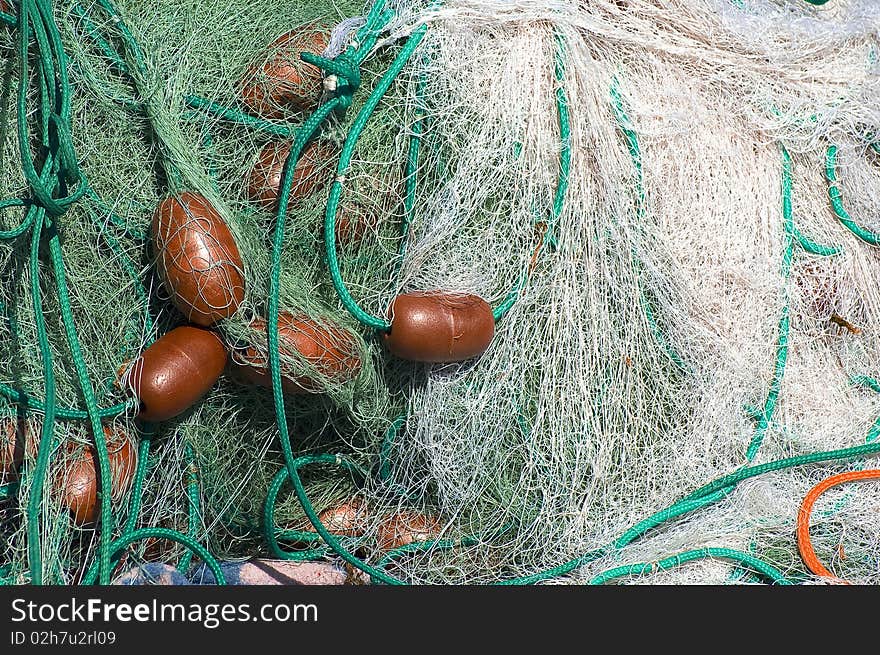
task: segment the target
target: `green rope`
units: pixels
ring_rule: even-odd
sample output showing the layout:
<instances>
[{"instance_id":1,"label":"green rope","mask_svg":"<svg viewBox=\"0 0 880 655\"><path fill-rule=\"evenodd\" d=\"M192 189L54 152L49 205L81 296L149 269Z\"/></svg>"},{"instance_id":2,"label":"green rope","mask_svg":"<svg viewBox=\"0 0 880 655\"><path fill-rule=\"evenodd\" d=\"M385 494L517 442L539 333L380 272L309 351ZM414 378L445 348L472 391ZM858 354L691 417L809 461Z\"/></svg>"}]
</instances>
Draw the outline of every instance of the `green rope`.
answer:
<instances>
[{"instance_id":1,"label":"green rope","mask_svg":"<svg viewBox=\"0 0 880 655\"><path fill-rule=\"evenodd\" d=\"M425 118L425 112L422 104L426 82L424 75L420 75L417 84L415 114L415 119L411 127L405 177L404 213L401 228L401 239L398 254L397 268L399 272L405 259L411 223L414 217L417 187L417 177L421 140Z\"/></svg>"},{"instance_id":2,"label":"green rope","mask_svg":"<svg viewBox=\"0 0 880 655\"><path fill-rule=\"evenodd\" d=\"M763 474L784 469L830 461L853 459L866 456L880 454L880 443L829 451L819 452L775 461L760 465L744 468L709 483L671 506L644 520L631 528L609 545L589 552L547 571L499 583L505 585L532 584L564 575L588 563L622 548L655 527L669 520L713 504L727 495L742 481Z\"/></svg>"},{"instance_id":3,"label":"green rope","mask_svg":"<svg viewBox=\"0 0 880 655\"><path fill-rule=\"evenodd\" d=\"M828 183L828 193L834 213L843 225L856 236L867 244L874 246L880 245L880 235L857 224L850 216L843 205L842 196L839 186L839 182L837 174L837 166L838 146L830 145L826 152L826 165L825 172Z\"/></svg>"},{"instance_id":4,"label":"green rope","mask_svg":"<svg viewBox=\"0 0 880 655\"><path fill-rule=\"evenodd\" d=\"M146 430L138 446L138 459L129 501L129 512L121 537L126 538L134 533L142 502L144 480L148 466L150 445L153 434L152 428ZM121 549L111 553L111 567L115 568L123 552Z\"/></svg>"},{"instance_id":5,"label":"green rope","mask_svg":"<svg viewBox=\"0 0 880 655\"><path fill-rule=\"evenodd\" d=\"M196 461L195 454L190 444L185 443L185 455L187 463L187 535L192 539L196 539L201 519L199 510L200 498L198 465ZM189 569L193 554L191 550L187 550L176 567L184 573Z\"/></svg>"},{"instance_id":6,"label":"green rope","mask_svg":"<svg viewBox=\"0 0 880 655\"><path fill-rule=\"evenodd\" d=\"M642 575L678 567L688 562L709 558L732 560L748 567L769 579L775 584L786 585L792 584L783 574L770 565L744 552L726 548L714 548L710 547L681 553L653 563L642 563L623 566L608 570L590 580L589 585L601 585L617 578Z\"/></svg>"},{"instance_id":7,"label":"green rope","mask_svg":"<svg viewBox=\"0 0 880 655\"><path fill-rule=\"evenodd\" d=\"M324 239L327 262L334 287L344 307L363 325L381 331L388 331L391 327L385 319L373 316L363 310L352 296L344 282L340 271L336 246L336 217L344 179L357 142L367 123L383 97L415 51L427 31L427 25L422 25L412 33L390 67L381 78L361 109L350 130L344 143L337 168L337 176L332 185L326 210L324 226Z\"/></svg>"},{"instance_id":8,"label":"green rope","mask_svg":"<svg viewBox=\"0 0 880 655\"><path fill-rule=\"evenodd\" d=\"M763 442L775 412L788 357L788 339L790 327L790 309L786 290L784 290L785 299L781 317L778 324L778 336L776 356L771 384L753 437L746 452L747 461L752 461ZM787 285L790 276L793 253L794 228L792 211L792 177L790 156L785 146L780 146L783 160L782 173L782 185L784 236L784 246L781 275Z\"/></svg>"},{"instance_id":9,"label":"green rope","mask_svg":"<svg viewBox=\"0 0 880 655\"><path fill-rule=\"evenodd\" d=\"M32 585L42 585L41 539L39 529L39 516L50 452L52 445L55 416L55 381L52 363L52 357L47 335L39 282L39 249L44 213L43 209L33 209L34 213L39 216L39 229L35 227L32 232L30 260L31 294L34 310L38 343L42 354L43 375L46 398L45 416L41 428L41 435L29 493L26 513L27 519L28 557Z\"/></svg>"},{"instance_id":10,"label":"green rope","mask_svg":"<svg viewBox=\"0 0 880 655\"><path fill-rule=\"evenodd\" d=\"M353 317L367 327L386 333L391 325L383 318L370 315L359 306L343 281L339 265L335 234L336 218L345 177L358 140L379 103L416 50L427 31L427 25L422 25L412 33L392 64L382 77L362 107L345 140L337 168L337 176L331 188L325 215L324 234L326 257L332 281L341 302ZM554 199L552 219L548 222L543 239L545 244L551 241L554 227L562 211L569 180L571 152L570 141L570 121L568 102L562 82L565 74L564 55L564 41L557 35L557 52L555 60L556 94L561 146L558 181ZM417 163L423 118L417 110L417 118L414 124L408 154L405 180L404 219L402 223L403 241L399 255L402 260L415 201ZM527 280L526 275L493 311L493 318L497 322L509 311L524 288ZM328 60L304 53L302 59L328 69ZM337 70L346 70L345 65Z\"/></svg>"},{"instance_id":11,"label":"green rope","mask_svg":"<svg viewBox=\"0 0 880 655\"><path fill-rule=\"evenodd\" d=\"M284 550L279 544L279 540L287 540L316 543L323 537L318 533L301 530L275 530L275 509L280 491L286 482L290 480L289 471L285 468L278 471L271 481L264 506L264 536L274 556L284 560L303 561L321 557L327 555L327 548L322 547L305 551L293 552ZM297 468L305 465L322 463L338 464L363 478L367 477L366 472L352 462L340 456L330 455L319 455L298 458L295 462Z\"/></svg>"},{"instance_id":12,"label":"green rope","mask_svg":"<svg viewBox=\"0 0 880 655\"><path fill-rule=\"evenodd\" d=\"M61 308L63 326L89 416L90 425L94 440L100 478L100 491L98 495L100 505L101 527L100 558L100 582L107 585L110 581L110 549L113 527L113 517L111 503L111 487L112 481L105 436L102 428L93 388L89 379L75 327L67 287L58 237L56 232L49 240L51 262L54 270Z\"/></svg>"},{"instance_id":13,"label":"green rope","mask_svg":"<svg viewBox=\"0 0 880 655\"><path fill-rule=\"evenodd\" d=\"M556 243L556 231L559 218L562 213L569 184L571 159L571 126L568 100L564 85L565 79L565 43L563 38L558 32L555 36L557 46L554 58L554 74L557 82L555 96L561 146L560 153L556 189L553 202L551 218L547 223L539 249ZM516 287L493 312L494 321L498 321L512 308L528 281L526 274Z\"/></svg>"},{"instance_id":14,"label":"green rope","mask_svg":"<svg viewBox=\"0 0 880 655\"><path fill-rule=\"evenodd\" d=\"M185 104L190 107L204 112L227 121L233 122L270 134L287 138L293 137L294 132L291 128L253 116L235 108L225 106L208 99L190 95L184 99Z\"/></svg>"},{"instance_id":15,"label":"green rope","mask_svg":"<svg viewBox=\"0 0 880 655\"><path fill-rule=\"evenodd\" d=\"M182 544L203 560L214 575L217 585L226 585L226 580L218 561L206 548L190 537L177 531L165 528L141 528L119 538L111 544L111 554L117 553L136 541L149 538L164 539ZM93 565L87 572L82 581L83 585L93 585L97 574L97 567Z\"/></svg>"},{"instance_id":16,"label":"green rope","mask_svg":"<svg viewBox=\"0 0 880 655\"><path fill-rule=\"evenodd\" d=\"M274 404L282 449L287 471L297 497L310 521L324 541L344 560L382 582L393 584L400 582L361 561L351 553L322 525L308 499L298 472L299 467L314 460L310 458L294 458L290 441L281 382L278 327L281 253L283 247L286 222L286 213L295 166L306 144L318 130L330 113L344 105L346 101L337 96L319 108L299 129L284 166L284 174L281 184L272 251L267 328L267 335ZM358 32L359 49L350 48L340 56L359 62L365 57L376 37L369 38L370 30L374 30L382 16L380 12L384 3L380 0L373 7L364 26ZM335 254L335 240L332 236L335 232L335 205L330 224L330 232ZM410 43L421 38L414 35L410 37ZM339 194L337 181L336 186L336 203ZM336 456L322 456L331 458L336 462ZM348 158L352 154L349 147ZM343 148L343 158L347 154Z\"/></svg>"},{"instance_id":17,"label":"green rope","mask_svg":"<svg viewBox=\"0 0 880 655\"><path fill-rule=\"evenodd\" d=\"M833 256L842 253L842 248L838 246L825 246L814 241L807 237L795 227L793 233L799 244L806 252L821 256Z\"/></svg>"},{"instance_id":18,"label":"green rope","mask_svg":"<svg viewBox=\"0 0 880 655\"><path fill-rule=\"evenodd\" d=\"M142 501L144 481L148 467L151 442L153 434L152 430L144 432L140 441L138 448L138 461L131 490L129 510L122 536L128 536L134 532L141 506Z\"/></svg>"},{"instance_id":19,"label":"green rope","mask_svg":"<svg viewBox=\"0 0 880 655\"><path fill-rule=\"evenodd\" d=\"M633 128L632 123L626 111L620 89L619 79L616 75L612 82L610 93L612 100L612 105L618 125L626 139L627 147L633 162L637 177L638 215L640 221L644 220L646 203L642 165L642 156L638 136ZM634 268L637 273L640 302L649 327L655 339L672 362L679 368L686 371L690 371L690 367L684 362L669 342L656 320L653 308L645 292L642 282L642 264L634 249L630 252Z\"/></svg>"},{"instance_id":20,"label":"green rope","mask_svg":"<svg viewBox=\"0 0 880 655\"><path fill-rule=\"evenodd\" d=\"M0 382L0 394L14 403L26 405L30 409L44 414L48 411L46 401L41 401L22 391L4 384ZM119 404L97 410L97 414L101 419L113 418L124 414L138 406L138 400L131 399ZM65 420L85 420L90 417L86 411L62 407L53 407L53 412L57 418Z\"/></svg>"},{"instance_id":21,"label":"green rope","mask_svg":"<svg viewBox=\"0 0 880 655\"><path fill-rule=\"evenodd\" d=\"M67 343L72 357L96 449L100 476L101 537L99 570L101 582L108 583L113 520L110 496L111 480L106 444L101 424L101 415L88 374L74 323L56 220L86 193L87 185L79 169L70 131L70 100L71 90L66 57L49 0L23 0L19 5L18 34L19 81L17 103L18 144L23 172L33 199L23 223L19 228L3 233L2 238L14 238L31 229L31 293L37 318L37 328L46 396L43 408L45 415L27 510L29 567L33 584L42 584L39 526L40 507L56 417L54 376L39 287L39 263L41 238L45 235ZM32 154L33 140L29 123L32 115L28 110L28 91L32 84L37 84L40 92L39 110L36 115L40 130L40 142L46 154L40 159ZM32 42L36 48L35 68L32 75L29 50ZM5 395L23 396L4 385ZM42 159L41 171L37 172L35 162ZM5 207L16 203L5 202Z\"/></svg>"},{"instance_id":22,"label":"green rope","mask_svg":"<svg viewBox=\"0 0 880 655\"><path fill-rule=\"evenodd\" d=\"M860 375L862 376L853 376L850 381L854 385L867 387L880 394L880 381L868 376Z\"/></svg>"},{"instance_id":23,"label":"green rope","mask_svg":"<svg viewBox=\"0 0 880 655\"><path fill-rule=\"evenodd\" d=\"M870 443L865 445L786 458L740 469L708 483L670 506L639 522L606 546L586 553L548 570L531 575L499 582L498 585L520 585L533 584L564 575L601 557L622 549L651 530L669 521L713 504L729 495L740 482L764 474L812 464L841 460L850 460L880 454L880 443ZM293 480L301 503L321 536L326 540L325 529L314 515L298 475ZM342 462L341 458L329 455L300 458L294 461L294 468L318 461L326 463ZM425 541L412 549L429 549L436 541ZM369 567L362 562L350 562L371 574ZM447 541L442 542L442 547L450 547L466 544ZM277 476L279 489L284 479Z\"/></svg>"},{"instance_id":24,"label":"green rope","mask_svg":"<svg viewBox=\"0 0 880 655\"><path fill-rule=\"evenodd\" d=\"M0 231L0 240L13 240L24 234L32 228L35 216L34 212L26 211L24 219L20 225L8 231ZM27 205L24 201L17 199L9 199L0 202L0 211L12 207L26 207Z\"/></svg>"}]
</instances>

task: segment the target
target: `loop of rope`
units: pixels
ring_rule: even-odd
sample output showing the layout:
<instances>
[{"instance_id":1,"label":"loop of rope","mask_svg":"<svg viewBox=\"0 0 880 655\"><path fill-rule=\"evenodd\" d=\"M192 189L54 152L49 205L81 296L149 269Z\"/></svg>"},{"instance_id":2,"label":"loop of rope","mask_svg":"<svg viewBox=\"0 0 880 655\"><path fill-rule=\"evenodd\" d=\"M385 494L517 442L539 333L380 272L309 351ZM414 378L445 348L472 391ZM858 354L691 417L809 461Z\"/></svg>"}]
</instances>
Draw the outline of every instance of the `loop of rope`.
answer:
<instances>
[{"instance_id":1,"label":"loop of rope","mask_svg":"<svg viewBox=\"0 0 880 655\"><path fill-rule=\"evenodd\" d=\"M275 530L275 512L278 496L282 488L290 479L289 471L285 468L278 471L271 481L264 506L264 536L271 550L275 556L285 560L300 561L312 559L327 555L327 547L322 547L299 552L286 551L279 545L279 539L286 539L302 542L320 542L322 538L320 532L310 532L302 530ZM354 473L365 479L368 474L355 464L347 459L337 455L319 455L299 458L296 462L297 468L311 464L331 464L343 467L351 473ZM305 502L311 507L310 501L305 496Z\"/></svg>"},{"instance_id":2,"label":"loop of rope","mask_svg":"<svg viewBox=\"0 0 880 655\"><path fill-rule=\"evenodd\" d=\"M851 217L843 205L842 195L839 186L839 180L837 174L837 159L839 148L831 144L826 151L826 167L825 172L828 183L828 193L834 213L842 224L857 237L866 243L873 246L880 246L880 235L857 224Z\"/></svg>"},{"instance_id":3,"label":"loop of rope","mask_svg":"<svg viewBox=\"0 0 880 655\"><path fill-rule=\"evenodd\" d=\"M119 553L127 546L137 541L150 538L163 539L173 541L182 545L200 557L214 575L216 585L226 585L226 580L218 561L202 544L187 535L177 531L166 528L142 528L133 531L111 543L111 550L113 554ZM87 585L94 584L96 575L96 567L93 566L84 577L82 584Z\"/></svg>"},{"instance_id":4,"label":"loop of rope","mask_svg":"<svg viewBox=\"0 0 880 655\"><path fill-rule=\"evenodd\" d=\"M838 582L848 583L836 576L823 565L816 555L810 536L810 518L814 504L822 494L833 487L852 482L880 479L880 469L863 470L843 473L832 476L815 485L804 498L798 515L797 526L797 540L802 559L811 572L818 576L826 577Z\"/></svg>"},{"instance_id":5,"label":"loop of rope","mask_svg":"<svg viewBox=\"0 0 880 655\"><path fill-rule=\"evenodd\" d=\"M349 313L364 326L383 332L390 331L390 324L386 319L371 315L363 310L351 294L343 280L339 265L335 234L336 220L344 179L359 138L382 98L408 62L427 32L427 25L421 25L410 36L399 54L368 97L347 135L337 168L337 177L331 188L325 215L324 232L325 253L332 282L340 300ZM562 211L567 190L570 171L571 150L570 143L570 119L567 99L563 83L565 71L563 38L557 34L556 38L557 48L555 57L556 99L561 145L557 186L554 198L551 220L547 221L544 234L536 252L546 244L555 242L553 231ZM417 166L422 119L418 114L411 139L407 162L405 206L405 218L402 224L404 242L407 236L414 204ZM493 318L497 322L509 311L526 285L528 276L524 276L517 285L493 311Z\"/></svg>"},{"instance_id":6,"label":"loop of rope","mask_svg":"<svg viewBox=\"0 0 880 655\"><path fill-rule=\"evenodd\" d=\"M329 270L334 287L343 305L355 319L365 326L380 331L389 331L390 325L385 319L371 315L361 308L344 283L339 266L335 237L337 212L343 185L340 180L344 180L351 158L360 135L382 98L415 51L427 31L427 26L423 25L412 34L390 67L382 77L362 107L345 140L337 169L337 176L331 188L325 215L324 230L324 246Z\"/></svg>"},{"instance_id":7,"label":"loop of rope","mask_svg":"<svg viewBox=\"0 0 880 655\"><path fill-rule=\"evenodd\" d=\"M650 574L680 566L688 562L705 559L724 559L731 560L749 568L769 579L772 583L782 585L789 585L793 584L782 573L770 565L747 553L727 548L710 547L684 552L655 562L627 565L608 570L596 576L590 580L589 585L601 585L617 578Z\"/></svg>"}]
</instances>

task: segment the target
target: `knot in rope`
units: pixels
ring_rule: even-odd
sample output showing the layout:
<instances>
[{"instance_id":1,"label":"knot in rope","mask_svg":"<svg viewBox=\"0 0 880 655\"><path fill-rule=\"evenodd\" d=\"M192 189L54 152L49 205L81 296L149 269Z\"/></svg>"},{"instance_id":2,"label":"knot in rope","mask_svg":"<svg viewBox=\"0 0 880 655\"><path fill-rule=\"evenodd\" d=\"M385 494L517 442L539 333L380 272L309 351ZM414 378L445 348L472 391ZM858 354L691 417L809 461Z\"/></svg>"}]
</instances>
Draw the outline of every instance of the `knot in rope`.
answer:
<instances>
[{"instance_id":1,"label":"knot in rope","mask_svg":"<svg viewBox=\"0 0 880 655\"><path fill-rule=\"evenodd\" d=\"M18 49L20 72L17 109L19 144L24 174L33 198L33 203L44 209L49 218L57 218L63 214L85 194L87 187L79 167L70 128L70 99L71 93L65 57L58 30L51 13L51 5L45 0L24 0L20 6ZM36 113L39 118L41 151L37 157L33 155L28 100L31 84L41 91ZM29 62L31 46L36 49L35 70L31 71ZM36 162L42 160L41 172L36 171ZM72 186L75 191L67 193Z\"/></svg>"},{"instance_id":2,"label":"knot in rope","mask_svg":"<svg viewBox=\"0 0 880 655\"><path fill-rule=\"evenodd\" d=\"M360 66L375 44L381 31L394 17L394 12L390 10L383 11L384 2L377 2L368 16L363 26L344 52L332 58L308 52L299 53L301 60L320 69L325 74L325 89L336 97L336 108L343 112L352 106L354 94L358 91L362 82Z\"/></svg>"},{"instance_id":3,"label":"knot in rope","mask_svg":"<svg viewBox=\"0 0 880 655\"><path fill-rule=\"evenodd\" d=\"M340 106L347 108L351 106L353 94L360 88L362 79L359 67L360 59L357 52L347 51L333 59L329 59L322 56L307 52L299 54L302 60L319 68L328 76L336 77L335 92L340 101Z\"/></svg>"}]
</instances>

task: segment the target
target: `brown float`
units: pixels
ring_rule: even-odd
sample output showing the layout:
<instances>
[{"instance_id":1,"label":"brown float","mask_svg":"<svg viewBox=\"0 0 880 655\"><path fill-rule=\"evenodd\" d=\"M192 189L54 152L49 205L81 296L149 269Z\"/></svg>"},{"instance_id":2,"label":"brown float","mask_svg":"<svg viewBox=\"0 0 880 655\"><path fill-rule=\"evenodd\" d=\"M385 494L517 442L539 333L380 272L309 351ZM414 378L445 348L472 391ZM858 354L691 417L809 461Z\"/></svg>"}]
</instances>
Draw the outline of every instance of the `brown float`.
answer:
<instances>
[{"instance_id":1,"label":"brown float","mask_svg":"<svg viewBox=\"0 0 880 655\"><path fill-rule=\"evenodd\" d=\"M251 171L248 182L248 195L249 199L260 204L263 208L272 213L278 210L278 199L283 178L283 168L293 143L286 141L273 141L266 144L261 151ZM331 176L330 163L336 155L331 147L321 141L312 141L304 150L294 169L289 200L289 204L307 197L323 189Z\"/></svg>"},{"instance_id":2,"label":"brown float","mask_svg":"<svg viewBox=\"0 0 880 655\"><path fill-rule=\"evenodd\" d=\"M80 451L78 457L68 462L60 472L56 483L62 493L62 502L70 511L76 524L81 526L95 522L98 517L98 507L97 494L98 488L97 455L93 445ZM104 426L104 433L107 445L111 477L111 497L115 500L120 499L130 487L137 467L137 448L131 439L118 427ZM82 446L70 444L69 448L72 453Z\"/></svg>"},{"instance_id":3,"label":"brown float","mask_svg":"<svg viewBox=\"0 0 880 655\"><path fill-rule=\"evenodd\" d=\"M394 514L386 518L379 527L377 534L377 543L380 549L387 551L413 543L432 540L437 538L441 531L441 523L434 517L417 512L403 511Z\"/></svg>"},{"instance_id":4,"label":"brown float","mask_svg":"<svg viewBox=\"0 0 880 655\"><path fill-rule=\"evenodd\" d=\"M494 334L494 320L491 307L479 296L434 292L403 294L395 298L390 308L391 322L390 332L385 335L385 342L390 352L397 357L413 361L437 363L459 362L472 358L483 353L490 344Z\"/></svg>"},{"instance_id":5,"label":"brown float","mask_svg":"<svg viewBox=\"0 0 880 655\"><path fill-rule=\"evenodd\" d=\"M233 314L243 300L245 289L242 260L236 243L224 220L206 198L198 194L187 192L177 197L169 197L161 202L154 215L152 223L152 236L159 275L169 292L176 307L192 322L206 327Z\"/></svg>"},{"instance_id":6,"label":"brown float","mask_svg":"<svg viewBox=\"0 0 880 655\"><path fill-rule=\"evenodd\" d=\"M324 510L318 515L319 520L330 533L339 536L358 537L363 535L365 531L365 521L367 517L367 509L365 503L359 498L352 499Z\"/></svg>"},{"instance_id":7,"label":"brown float","mask_svg":"<svg viewBox=\"0 0 880 655\"><path fill-rule=\"evenodd\" d=\"M356 352L356 346L353 336L345 330L320 323L304 315L297 316L282 310L278 318L279 352L283 357L295 357L297 353L316 368L319 373L340 383L354 378L360 370L361 362ZM268 358L252 346L233 352L231 357L236 374L241 380L271 389L271 374L268 367ZM289 370L285 370L285 363L281 361L282 387L285 393L320 392L320 386L308 376L298 376ZM258 317L250 324L253 330L265 333L267 321Z\"/></svg>"},{"instance_id":8,"label":"brown float","mask_svg":"<svg viewBox=\"0 0 880 655\"><path fill-rule=\"evenodd\" d=\"M320 69L301 60L300 52L323 53L329 42L328 30L316 25L310 25L281 35L271 44L247 73L241 92L242 100L251 111L266 118L276 119L283 118L288 111L308 111L316 107L322 95L322 73Z\"/></svg>"},{"instance_id":9,"label":"brown float","mask_svg":"<svg viewBox=\"0 0 880 655\"><path fill-rule=\"evenodd\" d=\"M167 333L151 345L127 369L120 378L121 386L131 391L140 401L140 410L138 417L146 421L156 422L170 419L182 413L206 395L219 378L227 362L227 352L220 338L209 330L192 326L181 326Z\"/></svg>"}]
</instances>

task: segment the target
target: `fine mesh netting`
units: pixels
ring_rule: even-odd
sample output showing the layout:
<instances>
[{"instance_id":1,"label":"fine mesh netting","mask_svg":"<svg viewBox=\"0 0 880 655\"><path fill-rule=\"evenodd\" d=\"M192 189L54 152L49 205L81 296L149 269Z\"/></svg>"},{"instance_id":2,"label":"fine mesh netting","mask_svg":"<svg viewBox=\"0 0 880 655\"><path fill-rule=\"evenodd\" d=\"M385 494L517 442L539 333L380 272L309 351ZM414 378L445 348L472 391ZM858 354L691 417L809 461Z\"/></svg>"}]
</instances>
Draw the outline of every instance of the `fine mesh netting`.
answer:
<instances>
[{"instance_id":1,"label":"fine mesh netting","mask_svg":"<svg viewBox=\"0 0 880 655\"><path fill-rule=\"evenodd\" d=\"M0 113L0 197L10 199L0 217L0 438L11 433L0 512L2 576L12 583L106 581L125 567L157 560L187 570L194 561L253 557L346 560L381 581L418 583L585 582L690 583L813 582L795 536L801 502L813 486L834 473L871 467L880 429L878 246L880 234L880 9L870 0L833 0L819 7L801 0L473 0L361 3L84 2L25 0L37 36L22 68L19 27L0 28L5 80ZM393 355L394 298L425 292L478 295L493 311L494 333L485 351L462 362L416 363ZM205 316L229 355L222 375L183 413L147 424L137 392L146 379L132 363L166 333ZM841 579L865 585L880 582L880 516L875 482L829 489L814 506L810 533L818 557ZM129 438L132 452L123 464L113 442L93 459L108 466L115 493L84 522L70 512L69 481L85 452L95 452L94 419ZM157 250L153 217L161 202L195 193L214 209L210 222L188 209L169 219L158 248L202 229L208 246L166 261ZM69 128L48 117L63 96L32 80L54 28L67 57ZM54 199L84 189L61 210L35 193L22 152L20 116L24 116L37 170L57 171ZM191 314L174 277L200 273ZM288 89L273 89L267 61L300 77ZM53 431L40 433L53 394ZM69 144L80 170L73 172L63 144ZM95 390L92 408L83 391L83 378ZM311 96L305 108L284 97Z\"/></svg>"}]
</instances>

